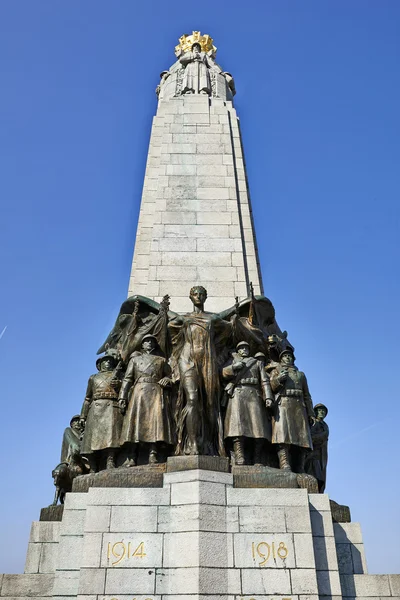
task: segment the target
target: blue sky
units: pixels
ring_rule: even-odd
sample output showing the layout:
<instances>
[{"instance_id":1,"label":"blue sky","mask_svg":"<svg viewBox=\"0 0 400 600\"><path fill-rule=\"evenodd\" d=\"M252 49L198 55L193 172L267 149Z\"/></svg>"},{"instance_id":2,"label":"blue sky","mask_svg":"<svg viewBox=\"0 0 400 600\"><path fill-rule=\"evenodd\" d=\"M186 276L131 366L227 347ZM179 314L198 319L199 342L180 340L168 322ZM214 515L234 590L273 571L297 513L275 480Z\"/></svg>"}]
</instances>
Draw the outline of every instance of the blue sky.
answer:
<instances>
[{"instance_id":1,"label":"blue sky","mask_svg":"<svg viewBox=\"0 0 400 600\"><path fill-rule=\"evenodd\" d=\"M71 416L80 410L88 376L94 372L95 353L111 327L121 302L126 296L152 116L156 109L155 89L161 71L172 64L177 37L196 28L214 37L220 65L235 76L237 91L235 102L240 118L266 295L274 302L279 323L295 346L298 366L306 372L314 402L325 402L329 408L330 443L327 491L332 499L351 506L353 521L361 521L370 573L400 572L399 466L399 283L400 37L400 4L394 0L265 1L189 3L88 0L81 2L3 0L0 4L0 68L2 81L0 159L0 331L8 327L0 340L2 415L0 454L3 489L0 499L0 572L22 572L31 520L38 520L40 508L52 502L51 470L58 462L62 433Z\"/></svg>"}]
</instances>

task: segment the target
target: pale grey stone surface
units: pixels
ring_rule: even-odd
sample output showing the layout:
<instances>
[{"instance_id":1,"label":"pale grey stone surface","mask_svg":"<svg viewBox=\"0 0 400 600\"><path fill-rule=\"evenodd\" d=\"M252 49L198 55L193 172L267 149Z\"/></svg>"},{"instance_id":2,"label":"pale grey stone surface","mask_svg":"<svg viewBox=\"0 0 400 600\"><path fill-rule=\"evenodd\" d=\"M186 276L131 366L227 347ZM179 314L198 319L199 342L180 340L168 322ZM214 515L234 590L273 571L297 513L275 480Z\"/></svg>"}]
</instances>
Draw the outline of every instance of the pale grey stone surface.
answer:
<instances>
[{"instance_id":1,"label":"pale grey stone surface","mask_svg":"<svg viewBox=\"0 0 400 600\"><path fill-rule=\"evenodd\" d=\"M285 507L284 510L285 515L286 527L288 532L305 533L311 532L311 524L309 508L306 506L296 507L298 506L292 506L290 507Z\"/></svg>"},{"instance_id":2,"label":"pale grey stone surface","mask_svg":"<svg viewBox=\"0 0 400 600\"><path fill-rule=\"evenodd\" d=\"M198 531L235 532L239 531L238 515L238 511L237 507L229 507L214 505L204 505L189 504L166 507L159 507L158 512L158 531L163 532Z\"/></svg>"},{"instance_id":3,"label":"pale grey stone surface","mask_svg":"<svg viewBox=\"0 0 400 600\"><path fill-rule=\"evenodd\" d=\"M143 569L139 568L131 569L123 568L125 569L108 569L105 590L106 594L132 594L133 590L135 594L147 594L152 595L155 591L155 569Z\"/></svg>"},{"instance_id":4,"label":"pale grey stone surface","mask_svg":"<svg viewBox=\"0 0 400 600\"><path fill-rule=\"evenodd\" d=\"M77 570L68 571L70 570L57 570L55 574L53 594L55 596L76 596L78 592L79 582L79 578L80 572Z\"/></svg>"},{"instance_id":5,"label":"pale grey stone surface","mask_svg":"<svg viewBox=\"0 0 400 600\"><path fill-rule=\"evenodd\" d=\"M90 488L88 493L90 504L93 505L144 505L152 506L157 505L169 505L170 489L167 487L162 489L160 488ZM79 494L83 496L87 494Z\"/></svg>"},{"instance_id":6,"label":"pale grey stone surface","mask_svg":"<svg viewBox=\"0 0 400 600\"><path fill-rule=\"evenodd\" d=\"M86 510L70 510L64 509L63 518L61 524L60 535L78 535L83 534L84 529L84 525Z\"/></svg>"},{"instance_id":7,"label":"pale grey stone surface","mask_svg":"<svg viewBox=\"0 0 400 600\"><path fill-rule=\"evenodd\" d=\"M109 531L110 526L111 510L111 506L88 506L87 508L85 521L84 524L84 532L105 532Z\"/></svg>"},{"instance_id":8,"label":"pale grey stone surface","mask_svg":"<svg viewBox=\"0 0 400 600\"><path fill-rule=\"evenodd\" d=\"M192 481L192 482L172 484L171 487L171 504L193 504L193 503L225 505L226 503L225 484L213 483L201 481Z\"/></svg>"},{"instance_id":9,"label":"pale grey stone surface","mask_svg":"<svg viewBox=\"0 0 400 600\"><path fill-rule=\"evenodd\" d=\"M42 597L51 596L54 580L54 574L4 574L1 583L1 597Z\"/></svg>"},{"instance_id":10,"label":"pale grey stone surface","mask_svg":"<svg viewBox=\"0 0 400 600\"><path fill-rule=\"evenodd\" d=\"M79 595L94 594L103 594L105 591L105 587L106 569L82 568L80 572L79 587Z\"/></svg>"},{"instance_id":11,"label":"pale grey stone surface","mask_svg":"<svg viewBox=\"0 0 400 600\"><path fill-rule=\"evenodd\" d=\"M154 532L157 528L157 506L114 506L112 508L110 530L112 532Z\"/></svg>"},{"instance_id":12,"label":"pale grey stone surface","mask_svg":"<svg viewBox=\"0 0 400 600\"><path fill-rule=\"evenodd\" d=\"M294 594L318 594L318 589L316 575L316 571L313 569L292 569L291 572L292 590Z\"/></svg>"},{"instance_id":13,"label":"pale grey stone surface","mask_svg":"<svg viewBox=\"0 0 400 600\"><path fill-rule=\"evenodd\" d=\"M61 522L54 522L34 521L31 527L30 538L29 542L57 542L59 538Z\"/></svg>"},{"instance_id":14,"label":"pale grey stone surface","mask_svg":"<svg viewBox=\"0 0 400 600\"><path fill-rule=\"evenodd\" d=\"M185 568L181 569L157 569L156 589L156 593L161 594L178 594L183 591L187 594L197 594L201 592L202 595L213 594L240 594L241 590L240 579L240 572L234 569L202 568Z\"/></svg>"},{"instance_id":15,"label":"pale grey stone surface","mask_svg":"<svg viewBox=\"0 0 400 600\"><path fill-rule=\"evenodd\" d=\"M286 525L284 508L278 508L267 506L239 506L239 514L240 532L255 532L272 533L287 532Z\"/></svg>"},{"instance_id":16,"label":"pale grey stone surface","mask_svg":"<svg viewBox=\"0 0 400 600\"><path fill-rule=\"evenodd\" d=\"M236 488L228 489L227 490L227 501L228 505L250 506L256 505L279 506L308 506L307 490L303 489L270 489L266 488L262 489L247 488L243 489Z\"/></svg>"},{"instance_id":17,"label":"pale grey stone surface","mask_svg":"<svg viewBox=\"0 0 400 600\"><path fill-rule=\"evenodd\" d=\"M82 559L81 566L91 568L100 568L103 537L103 533L99 533L86 532L84 538L83 542L82 555Z\"/></svg>"},{"instance_id":18,"label":"pale grey stone surface","mask_svg":"<svg viewBox=\"0 0 400 600\"><path fill-rule=\"evenodd\" d=\"M80 568L83 545L83 536L60 536L57 568L59 568L71 570Z\"/></svg>"},{"instance_id":19,"label":"pale grey stone surface","mask_svg":"<svg viewBox=\"0 0 400 600\"><path fill-rule=\"evenodd\" d=\"M24 569L24 573L39 573L39 566L40 556L42 548L42 543L28 543L28 547L25 565Z\"/></svg>"},{"instance_id":20,"label":"pale grey stone surface","mask_svg":"<svg viewBox=\"0 0 400 600\"><path fill-rule=\"evenodd\" d=\"M234 566L233 561L233 543L232 534L200 531L202 532L165 533L164 537L163 568L201 567L226 568L231 568Z\"/></svg>"},{"instance_id":21,"label":"pale grey stone surface","mask_svg":"<svg viewBox=\"0 0 400 600\"><path fill-rule=\"evenodd\" d=\"M356 596L373 597L378 596L382 597L391 595L388 575L376 575L356 574L354 575L340 575L341 587L343 596L350 596L354 597Z\"/></svg>"},{"instance_id":22,"label":"pale grey stone surface","mask_svg":"<svg viewBox=\"0 0 400 600\"><path fill-rule=\"evenodd\" d=\"M353 543L362 544L363 542L361 529L360 524L356 522L352 523L334 523L333 527L335 539L337 543L342 543L349 542Z\"/></svg>"},{"instance_id":23,"label":"pale grey stone surface","mask_svg":"<svg viewBox=\"0 0 400 600\"><path fill-rule=\"evenodd\" d=\"M86 509L88 498L87 494L70 492L66 495L64 507L64 511L69 510L82 510Z\"/></svg>"},{"instance_id":24,"label":"pale grey stone surface","mask_svg":"<svg viewBox=\"0 0 400 600\"><path fill-rule=\"evenodd\" d=\"M400 596L400 574L395 574L393 575L389 575L389 582L391 594L394 596Z\"/></svg>"},{"instance_id":25,"label":"pale grey stone surface","mask_svg":"<svg viewBox=\"0 0 400 600\"><path fill-rule=\"evenodd\" d=\"M313 538L311 533L297 533L293 535L296 558L296 568L316 568L314 554Z\"/></svg>"},{"instance_id":26,"label":"pale grey stone surface","mask_svg":"<svg viewBox=\"0 0 400 600\"><path fill-rule=\"evenodd\" d=\"M178 104L164 99L159 105L157 115L154 119L148 157L136 243L128 294L140 293L155 299L162 293L156 282L169 281L181 290L171 296L171 308L181 313L192 307L181 300L183 295L182 288L185 281L201 284L207 274L197 269L191 272L171 272L166 276L161 276L160 271L150 272L149 265L185 265L200 266L198 260L185 253L202 251L192 246L169 248L164 239L183 237L189 240L202 238L208 242L220 238L229 238L235 242L241 242L241 231L237 225L239 221L238 206L242 207L242 221L245 231L248 278L253 280L256 293L260 293L262 287L258 270L253 233L239 130L236 112L229 103L216 105L213 97L208 105L185 97L185 103ZM246 281L245 271L246 265L242 245L235 250L242 255L233 258L222 256L200 260L203 266L228 267L232 264L240 270L239 276L232 271L223 278L232 285L236 281ZM216 298L210 289L207 304L208 310L217 311L232 304L232 297L240 291L240 297L247 296L247 287L241 286L225 296L225 306L221 294ZM140 244L146 239L156 239L160 246L147 249ZM159 251L168 253L177 251L180 256L163 256L160 262ZM209 227L231 227L226 233ZM228 211L226 202L234 201ZM166 225L161 232L158 223ZM168 205L158 203L163 199L167 201ZM218 277L208 278L214 282ZM175 297L180 299L175 305Z\"/></svg>"},{"instance_id":27,"label":"pale grey stone surface","mask_svg":"<svg viewBox=\"0 0 400 600\"><path fill-rule=\"evenodd\" d=\"M56 565L57 567L59 547L58 543L43 543L40 556L39 567L39 573L55 573Z\"/></svg>"},{"instance_id":28,"label":"pale grey stone surface","mask_svg":"<svg viewBox=\"0 0 400 600\"><path fill-rule=\"evenodd\" d=\"M242 595L251 594L262 594L273 595L277 594L282 595L290 595L292 591L291 580L289 570L279 569L262 568L260 569L244 569L241 571L242 583Z\"/></svg>"}]
</instances>

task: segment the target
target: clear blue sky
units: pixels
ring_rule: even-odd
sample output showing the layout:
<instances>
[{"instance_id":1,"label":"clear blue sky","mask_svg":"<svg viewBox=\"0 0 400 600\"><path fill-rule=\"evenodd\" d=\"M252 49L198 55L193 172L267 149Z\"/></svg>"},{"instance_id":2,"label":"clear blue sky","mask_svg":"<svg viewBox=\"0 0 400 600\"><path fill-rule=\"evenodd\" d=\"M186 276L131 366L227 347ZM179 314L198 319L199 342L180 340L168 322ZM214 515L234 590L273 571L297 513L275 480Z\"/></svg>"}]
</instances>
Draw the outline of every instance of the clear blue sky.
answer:
<instances>
[{"instance_id":1,"label":"clear blue sky","mask_svg":"<svg viewBox=\"0 0 400 600\"><path fill-rule=\"evenodd\" d=\"M94 372L95 352L113 324L119 305L126 295L152 116L156 109L155 89L161 71L173 64L177 37L196 28L213 35L220 65L235 76L238 94L234 100L240 116L266 295L273 301L281 327L287 329L296 350L298 366L307 373L314 401L328 404L331 433L327 491L337 502L351 505L353 521L361 521L370 573L400 572L399 465L399 206L400 120L399 48L400 2L393 0L216 1L211 3L116 0L90 0L70 2L2 0L0 7L1 134L0 139L0 266L1 280L0 331L8 325L0 343L1 418L0 453L3 492L0 496L0 572L22 572L31 520L38 520L40 508L52 502L51 470L58 462L62 431L81 406L88 376Z\"/></svg>"}]
</instances>

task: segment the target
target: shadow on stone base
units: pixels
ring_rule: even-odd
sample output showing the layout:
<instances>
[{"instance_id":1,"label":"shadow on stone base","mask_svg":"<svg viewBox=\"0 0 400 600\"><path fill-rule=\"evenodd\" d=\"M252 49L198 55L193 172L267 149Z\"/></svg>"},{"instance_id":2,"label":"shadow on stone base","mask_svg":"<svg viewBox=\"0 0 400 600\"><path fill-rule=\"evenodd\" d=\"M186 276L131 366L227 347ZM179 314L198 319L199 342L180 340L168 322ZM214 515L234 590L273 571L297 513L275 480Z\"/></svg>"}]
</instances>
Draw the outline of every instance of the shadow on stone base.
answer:
<instances>
[{"instance_id":1,"label":"shadow on stone base","mask_svg":"<svg viewBox=\"0 0 400 600\"><path fill-rule=\"evenodd\" d=\"M318 485L317 481L313 476L303 473L299 474L266 466L232 466L233 482L234 488L303 488L307 489L309 493L318 493Z\"/></svg>"},{"instance_id":2,"label":"shadow on stone base","mask_svg":"<svg viewBox=\"0 0 400 600\"><path fill-rule=\"evenodd\" d=\"M79 476L74 479L72 487L72 492L87 492L90 487L134 488L138 487L151 488L163 487L163 475L166 471L166 463L162 463L154 465L145 465L127 468L121 467L116 469L104 470L98 473Z\"/></svg>"},{"instance_id":3,"label":"shadow on stone base","mask_svg":"<svg viewBox=\"0 0 400 600\"><path fill-rule=\"evenodd\" d=\"M42 508L40 514L39 521L62 521L64 507L63 503L58 505L51 505L47 507Z\"/></svg>"}]
</instances>

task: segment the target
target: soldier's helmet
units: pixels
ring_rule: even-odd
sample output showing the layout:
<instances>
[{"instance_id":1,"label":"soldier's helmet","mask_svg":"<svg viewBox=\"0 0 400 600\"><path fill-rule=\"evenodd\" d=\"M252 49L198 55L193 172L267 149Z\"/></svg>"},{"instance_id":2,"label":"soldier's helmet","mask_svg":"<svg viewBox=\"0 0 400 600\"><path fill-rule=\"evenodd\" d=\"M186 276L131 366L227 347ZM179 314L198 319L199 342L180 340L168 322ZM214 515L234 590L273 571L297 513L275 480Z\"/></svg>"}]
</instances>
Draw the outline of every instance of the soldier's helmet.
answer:
<instances>
[{"instance_id":1,"label":"soldier's helmet","mask_svg":"<svg viewBox=\"0 0 400 600\"><path fill-rule=\"evenodd\" d=\"M153 339L156 345L158 345L158 343L157 339L154 335L150 334L147 334L143 336L141 344L143 344L144 341L149 339Z\"/></svg>"},{"instance_id":2,"label":"soldier's helmet","mask_svg":"<svg viewBox=\"0 0 400 600\"><path fill-rule=\"evenodd\" d=\"M103 361L108 360L112 362L114 368L117 365L118 361L117 356L116 358L115 354L107 354L107 353L97 359L96 362L96 366L99 371Z\"/></svg>"},{"instance_id":3,"label":"soldier's helmet","mask_svg":"<svg viewBox=\"0 0 400 600\"><path fill-rule=\"evenodd\" d=\"M294 360L295 360L294 349L288 346L280 353L279 358L280 361L283 356L283 355L288 354L292 355L293 359Z\"/></svg>"},{"instance_id":4,"label":"soldier's helmet","mask_svg":"<svg viewBox=\"0 0 400 600\"><path fill-rule=\"evenodd\" d=\"M241 341L237 344L236 349L237 350L239 350L240 347L247 346L249 349L250 345L245 341Z\"/></svg>"},{"instance_id":5,"label":"soldier's helmet","mask_svg":"<svg viewBox=\"0 0 400 600\"><path fill-rule=\"evenodd\" d=\"M321 408L325 410L326 416L328 413L328 408L322 403L320 403L316 405L312 408L314 408L314 412L316 412L316 410L320 408L321 410Z\"/></svg>"}]
</instances>

